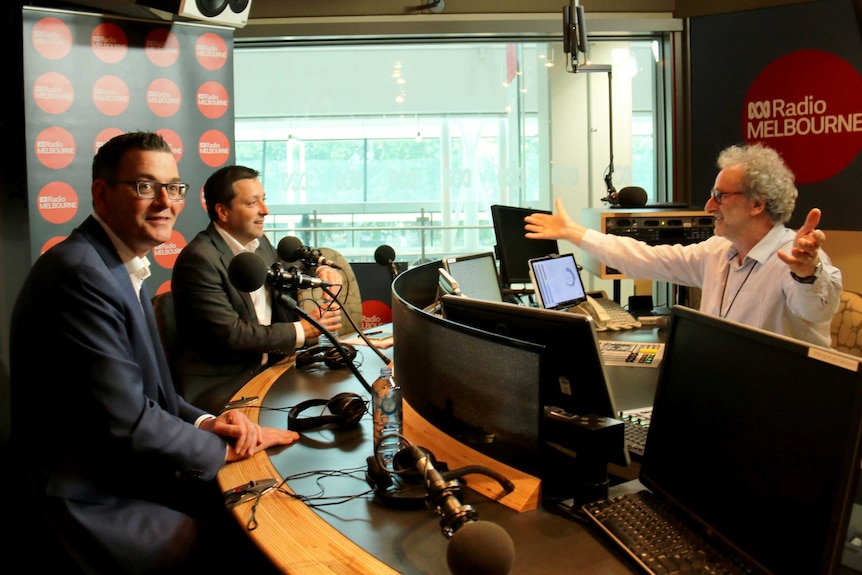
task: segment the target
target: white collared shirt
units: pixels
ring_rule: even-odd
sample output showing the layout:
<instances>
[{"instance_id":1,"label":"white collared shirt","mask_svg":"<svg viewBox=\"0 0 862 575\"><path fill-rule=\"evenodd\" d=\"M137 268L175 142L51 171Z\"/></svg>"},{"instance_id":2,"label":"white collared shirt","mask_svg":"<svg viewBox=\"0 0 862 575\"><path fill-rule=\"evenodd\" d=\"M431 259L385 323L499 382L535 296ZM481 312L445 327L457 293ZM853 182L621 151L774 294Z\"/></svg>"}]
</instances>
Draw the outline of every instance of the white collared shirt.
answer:
<instances>
[{"instance_id":1,"label":"white collared shirt","mask_svg":"<svg viewBox=\"0 0 862 575\"><path fill-rule=\"evenodd\" d=\"M115 248L128 273L135 292L140 302L140 290L144 282L151 274L150 267L150 263L147 257L138 257L133 252L111 229L97 214L93 213L93 217L104 229Z\"/></svg>"}]
</instances>

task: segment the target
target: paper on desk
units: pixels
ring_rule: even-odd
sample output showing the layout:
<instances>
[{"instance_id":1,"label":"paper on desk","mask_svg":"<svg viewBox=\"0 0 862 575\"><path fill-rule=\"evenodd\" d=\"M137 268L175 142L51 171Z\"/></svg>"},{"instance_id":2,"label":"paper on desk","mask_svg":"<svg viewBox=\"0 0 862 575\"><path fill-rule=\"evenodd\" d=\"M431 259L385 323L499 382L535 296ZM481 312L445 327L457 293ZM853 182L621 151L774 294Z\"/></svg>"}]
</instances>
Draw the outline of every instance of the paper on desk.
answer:
<instances>
[{"instance_id":1,"label":"paper on desk","mask_svg":"<svg viewBox=\"0 0 862 575\"><path fill-rule=\"evenodd\" d=\"M375 347L381 349L386 349L390 347L394 344L394 338L391 336L383 339L371 339L371 344ZM368 344L359 336L358 335L342 340L344 342L356 346L367 346Z\"/></svg>"}]
</instances>

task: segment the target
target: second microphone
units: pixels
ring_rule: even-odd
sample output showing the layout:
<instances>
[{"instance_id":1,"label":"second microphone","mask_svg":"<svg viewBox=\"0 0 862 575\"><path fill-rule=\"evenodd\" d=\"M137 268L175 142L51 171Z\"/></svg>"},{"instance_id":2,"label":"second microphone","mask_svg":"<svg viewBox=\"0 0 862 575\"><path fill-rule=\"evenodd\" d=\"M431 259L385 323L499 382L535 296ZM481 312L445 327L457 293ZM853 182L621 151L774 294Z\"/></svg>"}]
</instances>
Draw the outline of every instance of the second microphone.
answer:
<instances>
[{"instance_id":1,"label":"second microphone","mask_svg":"<svg viewBox=\"0 0 862 575\"><path fill-rule=\"evenodd\" d=\"M277 262L269 268L259 256L251 252L244 252L235 256L231 261L228 267L228 273L230 281L237 289L247 292L254 292L266 283L282 289L298 289L328 287L335 285L315 277L300 273L296 268L285 269L283 263Z\"/></svg>"}]
</instances>

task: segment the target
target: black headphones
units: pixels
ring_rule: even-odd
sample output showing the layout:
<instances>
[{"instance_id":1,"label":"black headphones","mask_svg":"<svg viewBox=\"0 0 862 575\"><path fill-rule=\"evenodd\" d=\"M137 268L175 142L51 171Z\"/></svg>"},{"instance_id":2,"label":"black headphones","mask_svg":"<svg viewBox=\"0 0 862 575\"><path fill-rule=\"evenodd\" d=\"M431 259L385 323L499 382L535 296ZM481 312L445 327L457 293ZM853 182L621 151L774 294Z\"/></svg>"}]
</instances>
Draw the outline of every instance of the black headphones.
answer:
<instances>
[{"instance_id":1,"label":"black headphones","mask_svg":"<svg viewBox=\"0 0 862 575\"><path fill-rule=\"evenodd\" d=\"M346 343L339 343L348 357L345 358L337 347L333 346L318 345L299 352L296 356L295 360L297 368L303 368L321 361L329 368L334 369L348 367L357 355L357 351L355 347Z\"/></svg>"},{"instance_id":2,"label":"black headphones","mask_svg":"<svg viewBox=\"0 0 862 575\"><path fill-rule=\"evenodd\" d=\"M296 432L311 430L331 424L335 424L338 428L349 428L357 425L367 410L367 402L357 394L345 392L337 394L329 399L313 399L304 401L291 408L288 415L288 429ZM332 415L323 415L314 417L300 418L299 416L303 411L316 406L325 406Z\"/></svg>"},{"instance_id":3,"label":"black headphones","mask_svg":"<svg viewBox=\"0 0 862 575\"><path fill-rule=\"evenodd\" d=\"M409 450L401 448L393 457L393 471L387 470L377 449L375 454L367 457L366 481L372 489L375 495L385 506L397 509L421 509L426 507L427 491L420 473L413 461ZM447 464L437 461L433 453L422 447L416 448L425 453L433 467L439 471L444 472L448 471ZM401 438L405 446L409 446L407 439Z\"/></svg>"}]
</instances>

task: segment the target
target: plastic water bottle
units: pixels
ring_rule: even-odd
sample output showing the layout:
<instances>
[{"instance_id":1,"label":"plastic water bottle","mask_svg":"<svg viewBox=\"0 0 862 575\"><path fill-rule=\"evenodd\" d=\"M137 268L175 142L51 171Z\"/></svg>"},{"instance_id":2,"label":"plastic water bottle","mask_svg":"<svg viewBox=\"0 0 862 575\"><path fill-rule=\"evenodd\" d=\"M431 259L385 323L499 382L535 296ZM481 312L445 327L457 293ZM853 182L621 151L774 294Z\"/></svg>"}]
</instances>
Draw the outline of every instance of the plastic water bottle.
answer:
<instances>
[{"instance_id":1,"label":"plastic water bottle","mask_svg":"<svg viewBox=\"0 0 862 575\"><path fill-rule=\"evenodd\" d=\"M403 435L403 417L402 394L401 388L396 384L390 367L381 368L379 377L372 383L373 434L375 454L387 470L393 471L393 459L401 446L401 439L395 435Z\"/></svg>"}]
</instances>

